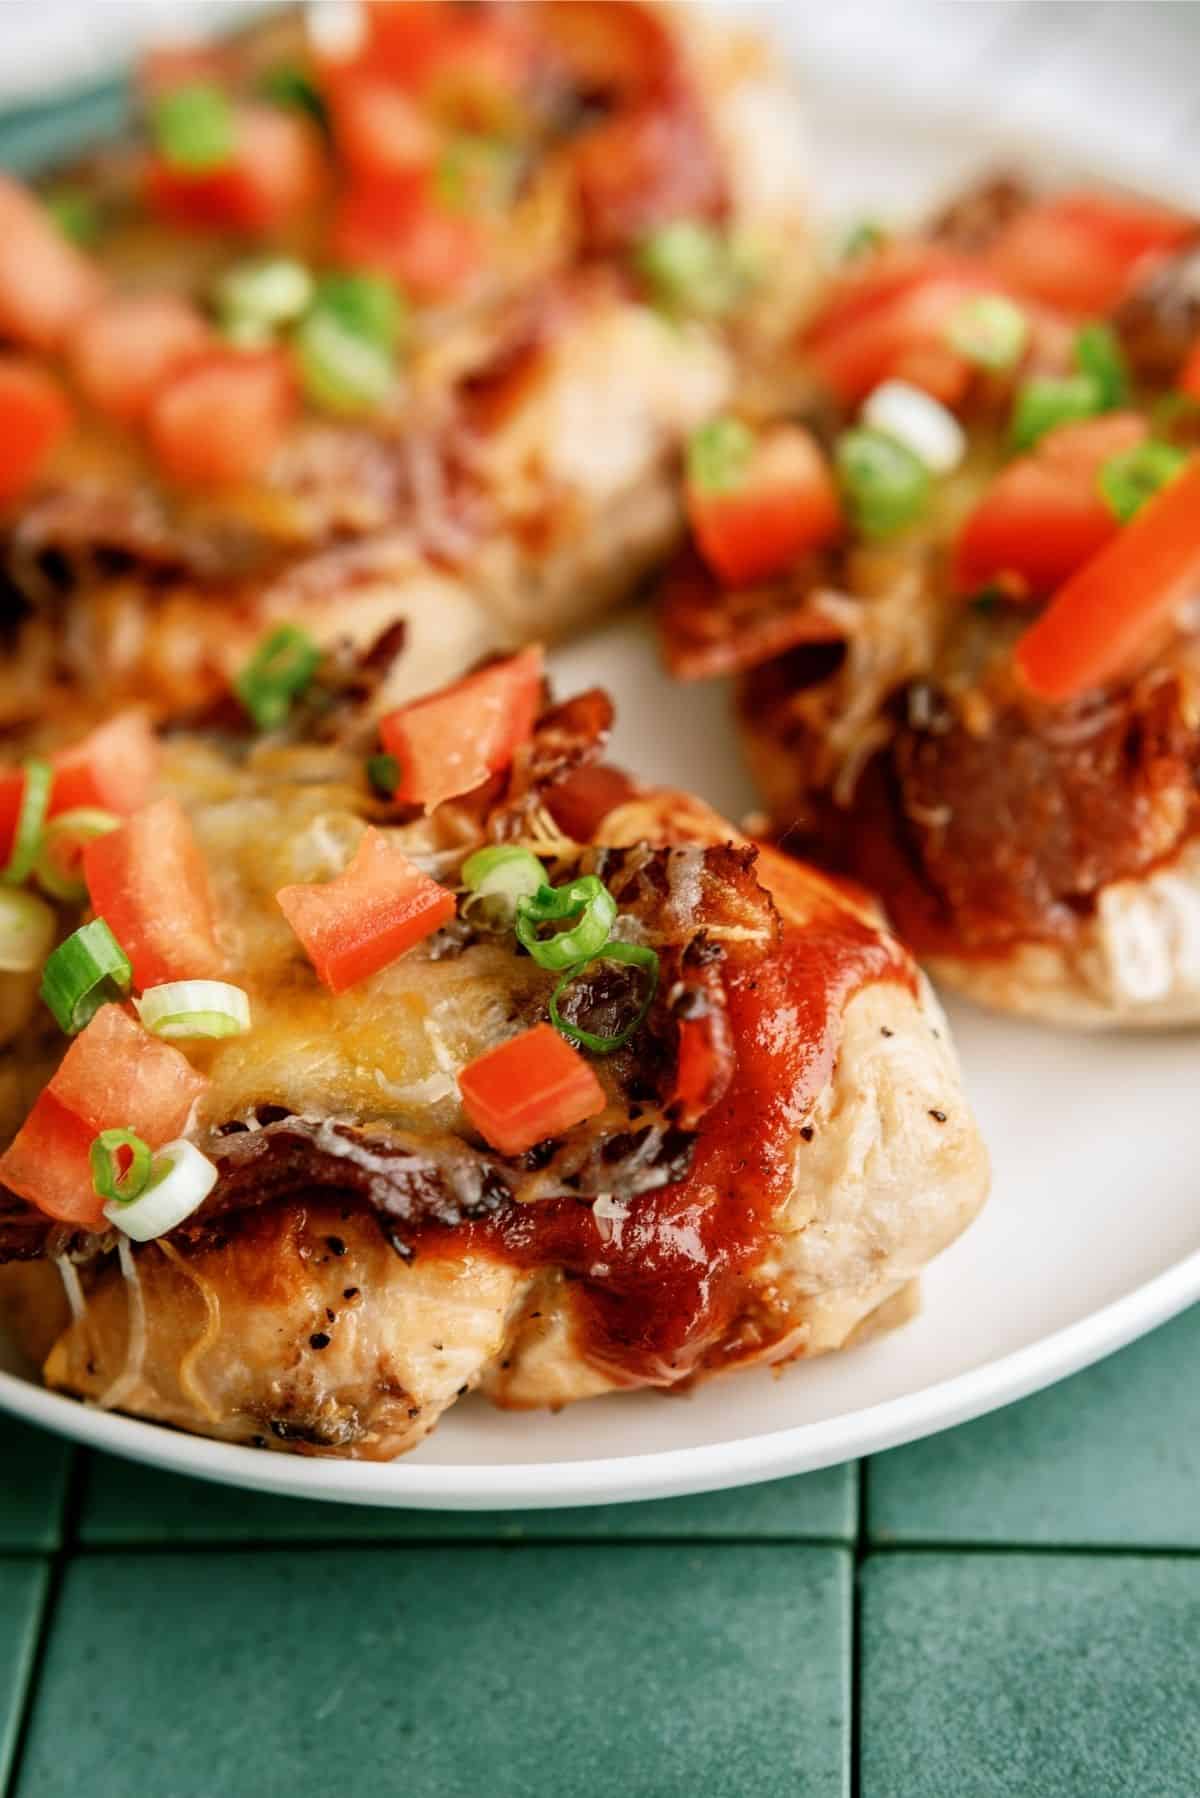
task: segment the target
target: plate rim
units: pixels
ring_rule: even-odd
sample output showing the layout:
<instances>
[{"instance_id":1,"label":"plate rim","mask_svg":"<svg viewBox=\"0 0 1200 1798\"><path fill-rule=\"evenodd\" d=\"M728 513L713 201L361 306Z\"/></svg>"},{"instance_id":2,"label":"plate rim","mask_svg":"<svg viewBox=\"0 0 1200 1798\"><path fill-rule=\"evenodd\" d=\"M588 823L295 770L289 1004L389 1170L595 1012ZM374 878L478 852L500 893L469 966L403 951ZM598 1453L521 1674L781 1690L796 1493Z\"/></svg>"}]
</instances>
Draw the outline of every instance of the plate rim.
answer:
<instances>
[{"instance_id":1,"label":"plate rim","mask_svg":"<svg viewBox=\"0 0 1200 1798\"><path fill-rule=\"evenodd\" d=\"M230 1444L95 1407L0 1368L0 1410L95 1449L205 1481L309 1500L388 1508L460 1511L535 1510L671 1498L762 1483L840 1464L938 1433L1044 1389L1111 1354L1200 1300L1199 1248L1119 1297L1014 1350L909 1392L813 1422L686 1447L573 1460L506 1463L422 1463L403 1456L388 1462L300 1456ZM856 100L916 138L949 137L976 145L981 155L1010 156L1017 165L1064 166L1122 188L1154 195L1167 203L1187 204L1184 180L1160 153L1117 148L1100 133L1055 130L1027 113L982 123L966 99L925 100L919 110L878 82L856 85ZM68 111L79 89L50 97L46 109ZM840 84L817 80L808 91L831 91ZM778 1371L783 1378L802 1377L799 1365ZM0 111L0 130L13 118ZM803 105L804 70L797 81Z\"/></svg>"},{"instance_id":2,"label":"plate rim","mask_svg":"<svg viewBox=\"0 0 1200 1798\"><path fill-rule=\"evenodd\" d=\"M84 1444L174 1472L284 1496L403 1509L485 1510L562 1508L684 1496L773 1480L839 1464L938 1433L1043 1389L1091 1365L1200 1300L1200 1250L1196 1250L1140 1286L1053 1333L965 1372L861 1409L784 1429L694 1446L623 1456L507 1464L380 1462L286 1455L213 1440L97 1408L0 1370L0 1408Z\"/></svg>"}]
</instances>

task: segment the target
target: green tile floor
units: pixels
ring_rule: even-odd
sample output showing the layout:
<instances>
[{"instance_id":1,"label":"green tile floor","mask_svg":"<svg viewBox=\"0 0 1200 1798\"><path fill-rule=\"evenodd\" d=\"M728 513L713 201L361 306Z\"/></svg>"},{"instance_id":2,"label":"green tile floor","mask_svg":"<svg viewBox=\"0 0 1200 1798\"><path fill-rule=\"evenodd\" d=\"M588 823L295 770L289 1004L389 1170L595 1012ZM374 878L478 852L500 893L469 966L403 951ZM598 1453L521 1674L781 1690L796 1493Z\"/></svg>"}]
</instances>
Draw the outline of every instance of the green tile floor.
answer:
<instances>
[{"instance_id":1,"label":"green tile floor","mask_svg":"<svg viewBox=\"0 0 1200 1798\"><path fill-rule=\"evenodd\" d=\"M477 1515L388 1512L287 1501L194 1483L70 1448L0 1421L0 1793L19 1798L321 1798L333 1791L425 1798L675 1798L1109 1798L1196 1798L1200 1771L1200 1307L1095 1369L994 1416L863 1464L732 1493L611 1509Z\"/></svg>"}]
</instances>

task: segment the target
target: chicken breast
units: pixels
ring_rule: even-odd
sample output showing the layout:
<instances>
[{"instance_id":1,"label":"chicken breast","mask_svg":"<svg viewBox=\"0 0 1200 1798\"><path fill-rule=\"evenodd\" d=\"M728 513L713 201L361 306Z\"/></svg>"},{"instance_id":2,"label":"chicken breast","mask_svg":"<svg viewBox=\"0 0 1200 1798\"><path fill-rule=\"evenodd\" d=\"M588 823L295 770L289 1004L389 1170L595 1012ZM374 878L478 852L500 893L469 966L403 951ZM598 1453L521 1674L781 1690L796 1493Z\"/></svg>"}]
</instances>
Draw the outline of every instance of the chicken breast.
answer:
<instances>
[{"instance_id":1,"label":"chicken breast","mask_svg":"<svg viewBox=\"0 0 1200 1798\"><path fill-rule=\"evenodd\" d=\"M865 1327L904 1315L920 1269L967 1225L986 1197L987 1166L940 1013L910 961L864 901L770 850L759 851L701 803L677 792L647 792L598 762L608 711L593 694L546 713L502 784L404 823L371 806L345 748L267 745L234 758L216 743L178 736L167 751L165 775L185 801L210 879L224 957L251 1000L250 1032L188 1047L190 1066L204 1078L188 1133L217 1169L214 1190L191 1217L153 1242L53 1225L14 1197L0 1198L0 1253L36 1258L5 1273L0 1303L57 1390L218 1438L307 1453L386 1459L416 1444L458 1396L477 1388L502 1407L553 1405L608 1391L685 1384L751 1364L788 1362L846 1346ZM273 896L281 886L335 876L360 842L372 808L381 828L450 883L480 837L535 846L550 878L598 877L615 900L621 941L657 958L658 989L626 1046L589 1058L604 1093L600 1114L518 1155L498 1153L464 1113L458 1075L545 1015L561 976L516 949L508 927L473 910L340 995L318 983ZM636 1000L633 965L603 956L575 974L566 1014L594 1035L611 1034ZM18 1034L16 1053L52 1071L54 1048ZM46 1299L47 1263L58 1266L62 1296Z\"/></svg>"},{"instance_id":2,"label":"chicken breast","mask_svg":"<svg viewBox=\"0 0 1200 1798\"><path fill-rule=\"evenodd\" d=\"M800 113L786 75L759 42L697 20L692 7L645 7L630 0L535 5L478 9L532 67L510 120L513 191L480 220L451 211L453 231L486 235L473 272L449 293L410 290L403 358L372 411L308 401L255 477L195 487L165 478L141 435L86 404L40 477L0 519L0 561L10 592L16 655L0 672L0 722L22 727L56 704L147 702L169 716L210 704L273 624L300 623L320 645L369 642L394 623L407 630L407 691L426 690L487 651L565 635L631 597L683 531L677 469L688 434L731 402L806 304L813 278ZM212 306L223 269L245 263L244 235L201 233L142 213L139 149L89 163L79 179L96 190L112 221L96 253L116 291L186 293L200 312ZM664 297L640 265L646 240L681 218L723 244L719 295L701 273ZM304 66L304 46L275 44L281 27L270 23L227 51L233 81L255 83L285 52ZM316 208L294 247L320 269L330 260L326 211ZM487 141L435 116L420 126L449 158ZM333 153L354 159L334 106Z\"/></svg>"}]
</instances>

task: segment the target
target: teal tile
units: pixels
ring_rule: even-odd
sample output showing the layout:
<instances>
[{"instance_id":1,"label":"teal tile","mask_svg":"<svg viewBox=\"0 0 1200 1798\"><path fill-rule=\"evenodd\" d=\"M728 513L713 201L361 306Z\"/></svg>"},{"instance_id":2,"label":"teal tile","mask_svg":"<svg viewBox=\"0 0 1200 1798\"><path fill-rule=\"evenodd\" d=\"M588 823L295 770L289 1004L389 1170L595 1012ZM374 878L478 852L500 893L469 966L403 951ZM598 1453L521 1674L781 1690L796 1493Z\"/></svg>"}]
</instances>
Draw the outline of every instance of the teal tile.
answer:
<instances>
[{"instance_id":1,"label":"teal tile","mask_svg":"<svg viewBox=\"0 0 1200 1798\"><path fill-rule=\"evenodd\" d=\"M196 1481L106 1456L92 1456L88 1465L79 1525L80 1538L89 1545L279 1542L306 1540L426 1540L492 1541L513 1540L853 1540L857 1505L856 1468L852 1465L794 1479L692 1498L592 1508L474 1513L397 1510L289 1499Z\"/></svg>"},{"instance_id":2,"label":"teal tile","mask_svg":"<svg viewBox=\"0 0 1200 1798\"><path fill-rule=\"evenodd\" d=\"M879 1544L916 1542L1200 1547L1200 1311L1198 1307L1106 1361L1042 1393L955 1430L871 1459L867 1472L867 1512L870 1537Z\"/></svg>"},{"instance_id":3,"label":"teal tile","mask_svg":"<svg viewBox=\"0 0 1200 1798\"><path fill-rule=\"evenodd\" d=\"M26 1689L35 1646L48 1575L46 1565L40 1560L0 1559L0 1791L4 1791L20 1724Z\"/></svg>"},{"instance_id":4,"label":"teal tile","mask_svg":"<svg viewBox=\"0 0 1200 1798\"><path fill-rule=\"evenodd\" d=\"M301 1553L90 1554L68 1568L48 1648L15 1798L122 1798L141 1793L175 1797L328 1798L329 1792L402 1793L408 1798L531 1798L567 1791L599 1798L747 1798L747 1794L846 1798L850 1557L844 1549L792 1546L594 1548L325 1549Z\"/></svg>"},{"instance_id":5,"label":"teal tile","mask_svg":"<svg viewBox=\"0 0 1200 1798\"><path fill-rule=\"evenodd\" d=\"M11 109L0 114L0 167L24 175L35 174L50 165L75 157L125 129L132 115L131 97L127 84L121 80L107 80L99 84L72 91L51 102Z\"/></svg>"},{"instance_id":6,"label":"teal tile","mask_svg":"<svg viewBox=\"0 0 1200 1798\"><path fill-rule=\"evenodd\" d=\"M61 1540L63 1510L73 1450L63 1439L9 1418L0 1419L0 1551L51 1549Z\"/></svg>"},{"instance_id":7,"label":"teal tile","mask_svg":"<svg viewBox=\"0 0 1200 1798\"><path fill-rule=\"evenodd\" d=\"M899 1553L872 1558L863 1571L861 1789L864 1798L1190 1798L1197 1792L1200 1751L1200 1563L1189 1560L1089 1556Z\"/></svg>"}]
</instances>

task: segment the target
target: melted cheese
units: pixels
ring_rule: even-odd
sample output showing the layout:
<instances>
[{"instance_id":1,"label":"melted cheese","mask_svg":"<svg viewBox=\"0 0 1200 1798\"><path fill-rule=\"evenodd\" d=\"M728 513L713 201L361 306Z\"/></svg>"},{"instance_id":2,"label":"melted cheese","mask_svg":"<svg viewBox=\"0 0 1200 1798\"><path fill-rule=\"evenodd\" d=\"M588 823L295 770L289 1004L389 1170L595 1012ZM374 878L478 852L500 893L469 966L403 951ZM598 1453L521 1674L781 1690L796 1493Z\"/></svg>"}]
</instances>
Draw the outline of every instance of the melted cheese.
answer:
<instances>
[{"instance_id":1,"label":"melted cheese","mask_svg":"<svg viewBox=\"0 0 1200 1798\"><path fill-rule=\"evenodd\" d=\"M544 1015L552 978L504 941L482 942L435 961L424 944L343 995L324 989L276 903L275 894L285 884L329 880L346 866L366 826L355 809L362 791L338 776L354 766L329 750L261 751L246 772L237 775L208 750L182 744L172 752L171 776L190 803L193 825L208 865L229 977L250 994L252 1025L246 1036L187 1045L188 1056L212 1081L197 1118L202 1127L241 1117L258 1105L273 1104L310 1117L334 1117L427 1129L452 1129L462 1123L455 1077L462 1067L536 1015ZM421 821L393 833L408 853L435 861L429 826ZM281 785L284 769L309 775L309 784Z\"/></svg>"}]
</instances>

